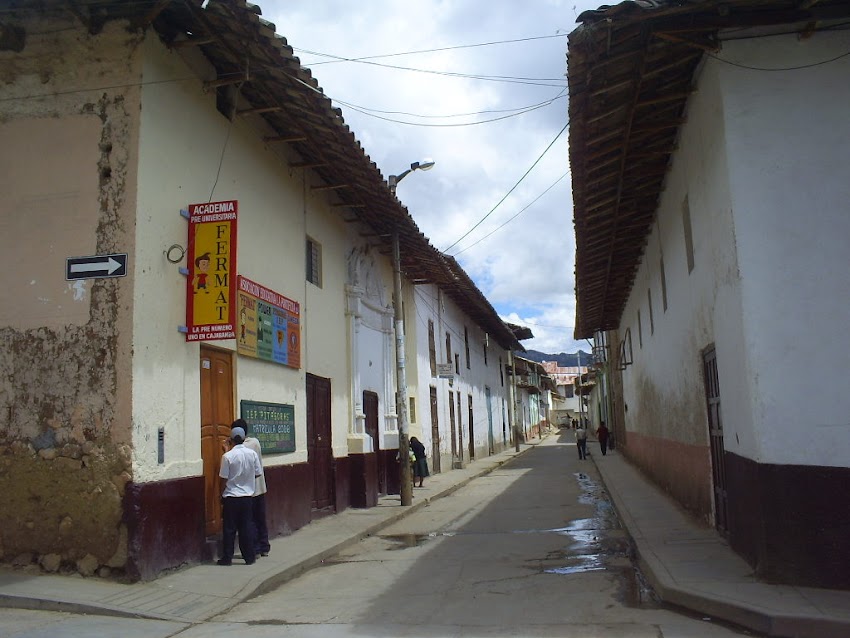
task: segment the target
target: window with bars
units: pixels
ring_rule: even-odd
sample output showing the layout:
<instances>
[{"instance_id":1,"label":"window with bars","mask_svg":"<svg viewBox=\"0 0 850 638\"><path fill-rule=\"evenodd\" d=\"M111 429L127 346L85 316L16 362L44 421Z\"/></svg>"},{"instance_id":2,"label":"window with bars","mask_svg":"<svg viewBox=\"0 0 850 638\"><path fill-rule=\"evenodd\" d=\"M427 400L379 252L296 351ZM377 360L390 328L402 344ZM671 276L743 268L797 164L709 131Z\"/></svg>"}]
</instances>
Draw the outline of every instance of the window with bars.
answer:
<instances>
[{"instance_id":1,"label":"window with bars","mask_svg":"<svg viewBox=\"0 0 850 638\"><path fill-rule=\"evenodd\" d=\"M321 251L321 247L319 243L308 237L306 241L306 280L318 287L322 287Z\"/></svg>"},{"instance_id":2,"label":"window with bars","mask_svg":"<svg viewBox=\"0 0 850 638\"><path fill-rule=\"evenodd\" d=\"M436 348L435 337L434 324L432 320L428 320L428 332L429 354L430 368L432 377L436 377L437 373L436 363L437 364Z\"/></svg>"}]
</instances>

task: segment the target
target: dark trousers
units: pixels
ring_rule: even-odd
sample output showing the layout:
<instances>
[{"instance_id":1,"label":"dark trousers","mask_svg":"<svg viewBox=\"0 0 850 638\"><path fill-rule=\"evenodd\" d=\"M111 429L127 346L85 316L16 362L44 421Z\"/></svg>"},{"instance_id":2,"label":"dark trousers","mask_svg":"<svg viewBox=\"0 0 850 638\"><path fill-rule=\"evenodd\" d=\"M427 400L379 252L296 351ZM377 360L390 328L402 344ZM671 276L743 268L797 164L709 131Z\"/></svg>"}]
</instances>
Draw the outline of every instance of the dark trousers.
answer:
<instances>
[{"instance_id":1,"label":"dark trousers","mask_svg":"<svg viewBox=\"0 0 850 638\"><path fill-rule=\"evenodd\" d=\"M602 455L605 456L606 454L608 443L607 439L600 439L599 441Z\"/></svg>"},{"instance_id":2,"label":"dark trousers","mask_svg":"<svg viewBox=\"0 0 850 638\"><path fill-rule=\"evenodd\" d=\"M270 547L266 517L266 495L262 494L252 498L252 515L256 533L254 546L256 554L269 553Z\"/></svg>"},{"instance_id":3,"label":"dark trousers","mask_svg":"<svg viewBox=\"0 0 850 638\"><path fill-rule=\"evenodd\" d=\"M225 497L223 505L223 559L232 560L234 553L236 536L238 532L239 546L243 559L248 563L253 563L256 557L255 550L253 511L253 497Z\"/></svg>"},{"instance_id":4,"label":"dark trousers","mask_svg":"<svg viewBox=\"0 0 850 638\"><path fill-rule=\"evenodd\" d=\"M586 444L586 439L577 439L577 444L579 459L587 459Z\"/></svg>"}]
</instances>

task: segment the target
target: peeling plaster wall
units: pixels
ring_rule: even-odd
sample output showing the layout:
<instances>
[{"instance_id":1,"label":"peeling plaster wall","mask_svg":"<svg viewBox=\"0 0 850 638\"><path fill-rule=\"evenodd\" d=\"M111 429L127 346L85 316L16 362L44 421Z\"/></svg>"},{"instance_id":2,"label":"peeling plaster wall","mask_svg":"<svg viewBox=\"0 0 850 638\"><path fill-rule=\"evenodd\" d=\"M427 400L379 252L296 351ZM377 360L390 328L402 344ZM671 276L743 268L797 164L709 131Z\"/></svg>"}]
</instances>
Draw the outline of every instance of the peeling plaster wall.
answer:
<instances>
[{"instance_id":1,"label":"peeling plaster wall","mask_svg":"<svg viewBox=\"0 0 850 638\"><path fill-rule=\"evenodd\" d=\"M0 52L0 192L0 245L6 266L2 271L0 314L0 368L5 372L0 383L0 488L4 495L4 514L0 531L0 558L21 565L39 561L47 570L72 569L88 575L122 568L126 559L126 532L121 522L124 485L131 479L130 424L130 339L133 277L65 282L66 257L133 251L136 174L135 147L138 131L139 38L117 24L108 24L99 35L90 35L76 22L52 14L49 21L15 14L12 18L26 29L26 45L21 53Z\"/></svg>"},{"instance_id":2,"label":"peeling plaster wall","mask_svg":"<svg viewBox=\"0 0 850 638\"><path fill-rule=\"evenodd\" d=\"M745 369L740 291L724 134L723 99L714 69L707 67L698 74L700 91L693 95L688 107L687 120L680 133L679 150L668 173L658 212L621 322L619 338L624 339L630 330L634 363L622 372L625 426L630 453L647 472L691 510L707 519L711 513L711 473L702 354L709 346L716 346L721 390L721 408L725 425L733 432L745 428L747 415L728 416L726 400L738 402L740 393L747 391L737 383L738 370ZM694 245L694 269L688 271L683 215L686 200L690 215ZM662 258L666 283L667 309L663 308ZM684 465L680 461L684 454L690 461Z\"/></svg>"}]
</instances>

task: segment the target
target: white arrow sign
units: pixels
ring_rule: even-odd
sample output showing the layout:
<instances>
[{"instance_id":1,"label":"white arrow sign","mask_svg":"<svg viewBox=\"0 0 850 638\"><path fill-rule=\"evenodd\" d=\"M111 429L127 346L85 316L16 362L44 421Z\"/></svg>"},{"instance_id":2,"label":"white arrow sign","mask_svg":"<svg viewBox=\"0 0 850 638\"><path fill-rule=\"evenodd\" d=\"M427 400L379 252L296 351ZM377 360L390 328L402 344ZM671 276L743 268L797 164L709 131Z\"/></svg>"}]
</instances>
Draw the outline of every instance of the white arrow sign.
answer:
<instances>
[{"instance_id":1,"label":"white arrow sign","mask_svg":"<svg viewBox=\"0 0 850 638\"><path fill-rule=\"evenodd\" d=\"M83 257L75 257L66 259L66 280L98 278L119 277L127 276L127 254L112 254Z\"/></svg>"},{"instance_id":2,"label":"white arrow sign","mask_svg":"<svg viewBox=\"0 0 850 638\"><path fill-rule=\"evenodd\" d=\"M97 271L106 271L109 276L115 273L118 269L123 267L123 264L117 261L110 256L106 261L86 263L78 263L70 265L70 273L89 273Z\"/></svg>"}]
</instances>

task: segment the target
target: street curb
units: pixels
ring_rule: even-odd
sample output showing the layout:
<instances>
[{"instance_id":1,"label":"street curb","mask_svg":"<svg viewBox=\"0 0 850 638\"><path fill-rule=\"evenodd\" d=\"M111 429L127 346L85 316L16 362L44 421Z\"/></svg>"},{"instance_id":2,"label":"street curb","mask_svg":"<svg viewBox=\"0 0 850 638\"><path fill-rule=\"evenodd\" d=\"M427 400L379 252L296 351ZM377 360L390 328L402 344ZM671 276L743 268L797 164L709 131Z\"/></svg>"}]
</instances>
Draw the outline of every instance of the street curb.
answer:
<instances>
[{"instance_id":1,"label":"street curb","mask_svg":"<svg viewBox=\"0 0 850 638\"><path fill-rule=\"evenodd\" d=\"M773 614L750 606L721 599L675 584L667 569L644 540L621 495L605 482L604 472L600 470L594 454L590 456L611 499L617 514L636 548L638 565L659 598L665 603L719 619L775 638L843 638L850 635L850 623L823 617Z\"/></svg>"}]
</instances>

